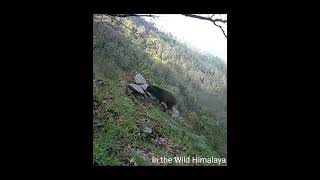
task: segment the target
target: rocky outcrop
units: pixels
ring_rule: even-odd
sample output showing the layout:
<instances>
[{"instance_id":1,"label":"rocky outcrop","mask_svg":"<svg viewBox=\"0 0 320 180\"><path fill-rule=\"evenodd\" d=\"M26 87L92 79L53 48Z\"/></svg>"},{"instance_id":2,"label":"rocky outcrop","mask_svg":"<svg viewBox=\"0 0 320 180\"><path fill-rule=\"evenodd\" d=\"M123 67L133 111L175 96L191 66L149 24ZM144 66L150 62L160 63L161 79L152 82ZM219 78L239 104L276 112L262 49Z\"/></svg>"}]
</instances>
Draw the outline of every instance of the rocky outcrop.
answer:
<instances>
[{"instance_id":1,"label":"rocky outcrop","mask_svg":"<svg viewBox=\"0 0 320 180\"><path fill-rule=\"evenodd\" d=\"M128 86L128 87L131 91L140 93L141 94L145 95L145 93L143 89L141 88L142 87L136 84L130 83Z\"/></svg>"},{"instance_id":2,"label":"rocky outcrop","mask_svg":"<svg viewBox=\"0 0 320 180\"><path fill-rule=\"evenodd\" d=\"M135 78L135 83L140 86L143 90L146 90L147 89L149 85L142 75L140 73L136 75Z\"/></svg>"}]
</instances>

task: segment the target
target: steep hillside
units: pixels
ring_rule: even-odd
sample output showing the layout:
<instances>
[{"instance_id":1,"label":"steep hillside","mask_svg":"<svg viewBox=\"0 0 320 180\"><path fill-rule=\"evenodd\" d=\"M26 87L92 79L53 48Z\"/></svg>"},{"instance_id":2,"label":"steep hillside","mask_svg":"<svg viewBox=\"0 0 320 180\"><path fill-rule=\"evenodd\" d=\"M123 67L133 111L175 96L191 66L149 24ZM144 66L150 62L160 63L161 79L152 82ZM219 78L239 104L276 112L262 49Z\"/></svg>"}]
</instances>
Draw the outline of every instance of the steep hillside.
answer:
<instances>
[{"instance_id":1,"label":"steep hillside","mask_svg":"<svg viewBox=\"0 0 320 180\"><path fill-rule=\"evenodd\" d=\"M227 86L226 65L217 57L200 53L186 45L179 42L171 35L159 31L151 24L140 18L117 18L111 17L108 21L93 24L93 55L94 87L93 91L94 97L94 141L94 160L96 165L162 165L155 163L151 163L152 157L175 157L179 156L194 157L227 157L227 133L226 100ZM178 99L178 107L181 113L181 117L175 118L162 111L158 105L153 103L141 103L126 93L126 88L121 85L120 81L131 77L138 72L144 76L147 81L171 92ZM166 165L191 165L189 164L173 164Z\"/></svg>"},{"instance_id":2,"label":"steep hillside","mask_svg":"<svg viewBox=\"0 0 320 180\"><path fill-rule=\"evenodd\" d=\"M120 86L118 82L108 79L100 81L101 85L95 85L94 108L94 160L100 165L134 165L135 162L138 165L156 165L151 163L151 156L158 157L190 156L199 157L219 157L219 155L208 147L206 137L195 134L189 123L183 117L177 118L173 118L169 115L161 110L159 106L153 104L149 104L140 106L139 103L125 93L125 89ZM150 133L144 131L145 128L149 128L153 131Z\"/></svg>"}]
</instances>

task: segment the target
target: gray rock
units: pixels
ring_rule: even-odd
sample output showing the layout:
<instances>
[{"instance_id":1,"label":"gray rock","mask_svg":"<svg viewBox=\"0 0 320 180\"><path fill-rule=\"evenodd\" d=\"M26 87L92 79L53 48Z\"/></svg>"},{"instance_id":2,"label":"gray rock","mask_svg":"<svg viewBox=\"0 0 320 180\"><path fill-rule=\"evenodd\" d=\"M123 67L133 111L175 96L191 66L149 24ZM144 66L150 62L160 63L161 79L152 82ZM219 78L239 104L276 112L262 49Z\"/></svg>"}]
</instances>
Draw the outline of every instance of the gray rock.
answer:
<instances>
[{"instance_id":1,"label":"gray rock","mask_svg":"<svg viewBox=\"0 0 320 180\"><path fill-rule=\"evenodd\" d=\"M143 132L148 133L146 134L151 134L152 133L152 129L149 127L145 127L143 130Z\"/></svg>"},{"instance_id":2,"label":"gray rock","mask_svg":"<svg viewBox=\"0 0 320 180\"><path fill-rule=\"evenodd\" d=\"M142 94L145 94L144 90L138 85L132 83L131 82L128 86L129 89L133 91L138 92Z\"/></svg>"},{"instance_id":3,"label":"gray rock","mask_svg":"<svg viewBox=\"0 0 320 180\"><path fill-rule=\"evenodd\" d=\"M147 84L140 84L139 86L144 90L146 90L149 85Z\"/></svg>"},{"instance_id":4,"label":"gray rock","mask_svg":"<svg viewBox=\"0 0 320 180\"><path fill-rule=\"evenodd\" d=\"M135 76L135 80L136 84L140 85L142 89L146 90L148 86L149 86L147 82L141 74L140 73Z\"/></svg>"},{"instance_id":5,"label":"gray rock","mask_svg":"<svg viewBox=\"0 0 320 180\"><path fill-rule=\"evenodd\" d=\"M140 73L135 76L135 80L136 84L147 84L147 82L141 74Z\"/></svg>"}]
</instances>

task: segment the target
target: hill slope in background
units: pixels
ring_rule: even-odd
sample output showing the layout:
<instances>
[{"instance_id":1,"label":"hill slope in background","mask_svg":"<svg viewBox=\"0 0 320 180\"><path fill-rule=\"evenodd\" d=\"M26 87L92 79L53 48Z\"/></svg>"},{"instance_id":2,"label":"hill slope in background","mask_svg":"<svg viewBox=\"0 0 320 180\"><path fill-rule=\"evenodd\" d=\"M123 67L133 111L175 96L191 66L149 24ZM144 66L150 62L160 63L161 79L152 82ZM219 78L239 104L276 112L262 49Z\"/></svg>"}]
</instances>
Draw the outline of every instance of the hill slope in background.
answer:
<instances>
[{"instance_id":1,"label":"hill slope in background","mask_svg":"<svg viewBox=\"0 0 320 180\"><path fill-rule=\"evenodd\" d=\"M178 42L172 35L158 31L152 24L139 17L123 18L109 17L106 21L93 24L93 57L94 87L93 91L94 97L94 160L97 165L161 165L151 163L151 157L173 157L177 156L198 157L227 157L227 74L226 65L217 57L207 54L201 54L187 45ZM119 82L134 76L137 73L141 73L150 84L159 86L171 92L177 99L181 117L174 118L162 111L157 104L149 103L142 104L129 96ZM145 133L145 128L151 128L153 133ZM171 165L184 165L182 164L167 164Z\"/></svg>"}]
</instances>

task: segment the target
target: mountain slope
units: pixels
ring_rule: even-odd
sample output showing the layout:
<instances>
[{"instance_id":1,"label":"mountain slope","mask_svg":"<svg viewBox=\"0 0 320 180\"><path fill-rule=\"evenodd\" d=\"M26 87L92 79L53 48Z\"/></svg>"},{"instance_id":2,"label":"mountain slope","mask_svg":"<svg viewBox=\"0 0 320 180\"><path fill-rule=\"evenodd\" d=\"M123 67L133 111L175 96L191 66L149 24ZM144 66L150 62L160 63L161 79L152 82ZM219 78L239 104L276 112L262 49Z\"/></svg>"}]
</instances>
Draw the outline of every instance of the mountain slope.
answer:
<instances>
[{"instance_id":1,"label":"mountain slope","mask_svg":"<svg viewBox=\"0 0 320 180\"><path fill-rule=\"evenodd\" d=\"M130 96L128 97L124 89L119 86L116 81L108 80L104 80L105 84L98 89L96 89L94 101L94 160L100 165L130 165L130 160L133 158L137 165L151 165L151 157L172 157L177 156L220 157L217 153L211 150L206 143L206 138L195 134L184 118L173 118L161 110L157 105L149 104L142 109ZM142 130L146 127L151 127L153 132L149 135Z\"/></svg>"},{"instance_id":2,"label":"mountain slope","mask_svg":"<svg viewBox=\"0 0 320 180\"><path fill-rule=\"evenodd\" d=\"M157 165L150 162L152 157L172 157L176 156L205 157L227 157L226 102L226 66L219 58L206 54L202 54L179 42L169 34L158 31L153 25L140 18L118 18L102 23L94 23L93 54L94 87L93 91L94 97L94 159L96 164L101 165ZM125 89L118 82L131 77L137 72L141 73L150 84L155 84L173 93L178 101L178 107L181 112L182 116L178 118L172 118L155 104L147 103L142 104L126 94ZM128 27L137 31L145 37L141 38L127 28ZM143 132L145 128L152 128L152 133Z\"/></svg>"}]
</instances>

